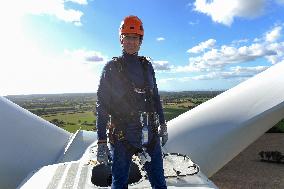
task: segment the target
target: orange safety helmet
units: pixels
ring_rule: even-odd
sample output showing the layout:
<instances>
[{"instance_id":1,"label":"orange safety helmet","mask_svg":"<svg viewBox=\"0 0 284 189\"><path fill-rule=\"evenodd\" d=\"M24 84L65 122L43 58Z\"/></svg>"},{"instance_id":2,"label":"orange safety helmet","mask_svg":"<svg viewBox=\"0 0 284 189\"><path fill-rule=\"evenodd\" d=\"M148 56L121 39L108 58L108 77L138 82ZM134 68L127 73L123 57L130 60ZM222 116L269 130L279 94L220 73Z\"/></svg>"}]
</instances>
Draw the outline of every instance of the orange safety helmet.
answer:
<instances>
[{"instance_id":1,"label":"orange safety helmet","mask_svg":"<svg viewBox=\"0 0 284 189\"><path fill-rule=\"evenodd\" d=\"M120 36L124 34L137 34L143 36L144 34L143 24L141 20L136 16L131 15L126 17L125 17L123 21L122 21L120 26L119 33Z\"/></svg>"}]
</instances>

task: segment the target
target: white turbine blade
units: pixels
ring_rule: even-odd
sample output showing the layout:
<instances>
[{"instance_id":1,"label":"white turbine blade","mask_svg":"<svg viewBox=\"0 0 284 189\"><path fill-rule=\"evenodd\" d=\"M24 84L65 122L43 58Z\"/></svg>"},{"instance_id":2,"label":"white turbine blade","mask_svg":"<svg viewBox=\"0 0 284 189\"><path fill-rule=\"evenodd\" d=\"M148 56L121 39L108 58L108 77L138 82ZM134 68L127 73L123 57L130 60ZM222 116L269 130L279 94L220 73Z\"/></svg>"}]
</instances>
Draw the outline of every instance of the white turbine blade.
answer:
<instances>
[{"instance_id":1,"label":"white turbine blade","mask_svg":"<svg viewBox=\"0 0 284 189\"><path fill-rule=\"evenodd\" d=\"M168 127L169 139L166 145L168 152L177 152L189 155L191 159L197 163L200 167L202 172L210 177L245 148L278 122L284 117L284 61L269 68L265 71L208 101L168 122Z\"/></svg>"},{"instance_id":2,"label":"white turbine blade","mask_svg":"<svg viewBox=\"0 0 284 189\"><path fill-rule=\"evenodd\" d=\"M24 109L8 100L3 97L0 97L0 147L1 151L0 160L0 189L16 188L25 177L32 171L45 165L52 164L56 162L60 155L64 152L64 148L71 134Z\"/></svg>"}]
</instances>

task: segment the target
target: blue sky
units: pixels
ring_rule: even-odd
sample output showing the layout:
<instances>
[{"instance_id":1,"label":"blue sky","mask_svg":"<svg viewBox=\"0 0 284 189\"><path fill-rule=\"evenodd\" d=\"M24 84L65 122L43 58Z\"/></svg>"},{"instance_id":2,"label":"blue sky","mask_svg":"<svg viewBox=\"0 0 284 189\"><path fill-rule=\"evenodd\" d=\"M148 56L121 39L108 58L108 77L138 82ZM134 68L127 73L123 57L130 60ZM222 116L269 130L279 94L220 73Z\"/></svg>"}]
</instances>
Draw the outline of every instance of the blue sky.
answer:
<instances>
[{"instance_id":1,"label":"blue sky","mask_svg":"<svg viewBox=\"0 0 284 189\"><path fill-rule=\"evenodd\" d=\"M159 91L212 90L223 90L228 89L276 64L284 61L284 39L283 35L284 19L284 0L191 0L154 0L146 0L140 1L124 0L27 0L23 2L13 0L11 1L3 2L0 8L0 20L2 24L0 32L1 49L0 58L0 95L25 94L96 92L103 65L114 56L120 56L121 50L118 35L118 30L121 20L128 15L137 15L143 21L145 32L143 43L139 54L151 57L155 68Z\"/></svg>"}]
</instances>

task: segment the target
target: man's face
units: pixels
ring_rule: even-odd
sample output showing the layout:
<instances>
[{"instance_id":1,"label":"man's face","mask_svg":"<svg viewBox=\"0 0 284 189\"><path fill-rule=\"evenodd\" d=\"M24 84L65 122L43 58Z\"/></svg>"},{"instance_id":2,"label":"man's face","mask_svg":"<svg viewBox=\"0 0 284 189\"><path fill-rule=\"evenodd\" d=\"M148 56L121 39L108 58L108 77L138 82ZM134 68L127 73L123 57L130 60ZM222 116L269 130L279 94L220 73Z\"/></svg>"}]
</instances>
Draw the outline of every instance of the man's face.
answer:
<instances>
[{"instance_id":1,"label":"man's face","mask_svg":"<svg viewBox=\"0 0 284 189\"><path fill-rule=\"evenodd\" d=\"M124 34L126 35L122 35L120 40L122 45L122 47L126 53L131 54L133 54L139 51L142 41L140 39L140 35L136 34Z\"/></svg>"}]
</instances>

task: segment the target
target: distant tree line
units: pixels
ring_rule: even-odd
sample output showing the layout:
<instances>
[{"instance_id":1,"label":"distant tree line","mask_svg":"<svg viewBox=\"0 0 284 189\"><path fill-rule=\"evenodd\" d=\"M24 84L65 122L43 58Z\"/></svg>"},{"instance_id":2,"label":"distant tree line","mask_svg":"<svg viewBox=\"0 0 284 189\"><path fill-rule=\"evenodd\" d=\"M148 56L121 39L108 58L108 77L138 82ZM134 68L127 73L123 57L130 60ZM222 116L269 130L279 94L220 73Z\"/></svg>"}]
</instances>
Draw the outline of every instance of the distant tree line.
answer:
<instances>
[{"instance_id":1,"label":"distant tree line","mask_svg":"<svg viewBox=\"0 0 284 189\"><path fill-rule=\"evenodd\" d=\"M68 122L62 121L64 120L56 119L57 118L53 119L49 122L59 127L64 127L64 125L76 125L76 123ZM80 125L91 126L95 126L95 120L93 123L89 123L86 121L83 122L83 124L81 120L78 120L78 124Z\"/></svg>"}]
</instances>

